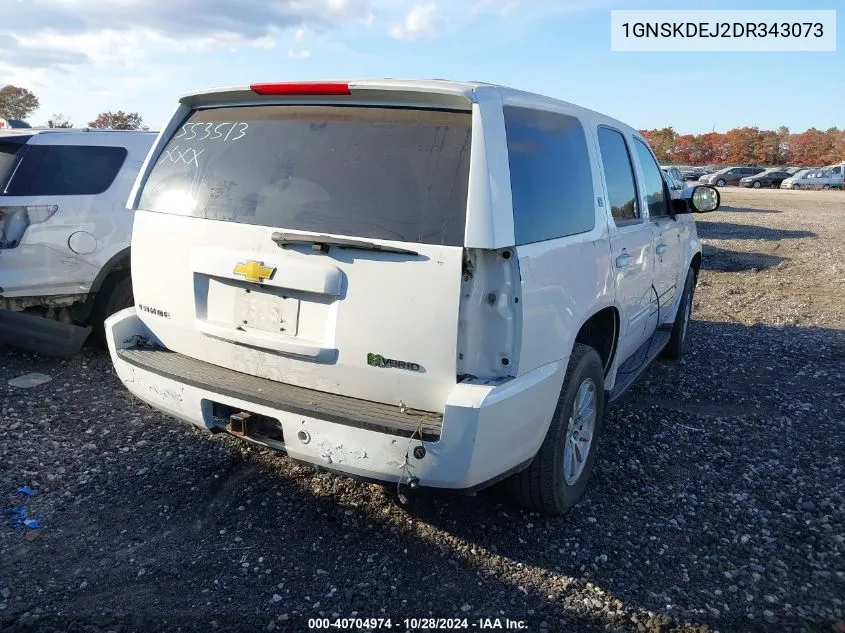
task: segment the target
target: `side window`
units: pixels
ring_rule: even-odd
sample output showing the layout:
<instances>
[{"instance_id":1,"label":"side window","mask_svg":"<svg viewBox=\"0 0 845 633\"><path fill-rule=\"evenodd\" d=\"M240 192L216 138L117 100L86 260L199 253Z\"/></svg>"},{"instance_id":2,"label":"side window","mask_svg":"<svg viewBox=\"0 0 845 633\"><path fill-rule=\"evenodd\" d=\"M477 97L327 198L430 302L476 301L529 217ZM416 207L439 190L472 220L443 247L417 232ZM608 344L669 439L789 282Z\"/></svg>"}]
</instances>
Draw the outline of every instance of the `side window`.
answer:
<instances>
[{"instance_id":1,"label":"side window","mask_svg":"<svg viewBox=\"0 0 845 633\"><path fill-rule=\"evenodd\" d=\"M598 139L607 187L608 202L614 220L619 224L640 218L640 214L636 200L637 196L632 164L626 141L621 133L610 128L600 127L598 131Z\"/></svg>"},{"instance_id":2,"label":"side window","mask_svg":"<svg viewBox=\"0 0 845 633\"><path fill-rule=\"evenodd\" d=\"M645 190L650 217L656 217L669 215L669 208L665 194L664 183L660 175L660 170L647 144L635 137L634 144L636 153L642 169Z\"/></svg>"},{"instance_id":3,"label":"side window","mask_svg":"<svg viewBox=\"0 0 845 633\"><path fill-rule=\"evenodd\" d=\"M6 193L13 196L68 195L94 195L102 193L109 188L119 172L127 156L127 149L120 147L85 146L72 146L68 145L46 146L35 145L30 148L7 187Z\"/></svg>"},{"instance_id":4,"label":"side window","mask_svg":"<svg viewBox=\"0 0 845 633\"><path fill-rule=\"evenodd\" d=\"M513 205L514 227L516 244L532 243L590 231L595 226L595 209L592 170L584 129L577 118L557 113L518 107L504 106L504 112Z\"/></svg>"}]
</instances>

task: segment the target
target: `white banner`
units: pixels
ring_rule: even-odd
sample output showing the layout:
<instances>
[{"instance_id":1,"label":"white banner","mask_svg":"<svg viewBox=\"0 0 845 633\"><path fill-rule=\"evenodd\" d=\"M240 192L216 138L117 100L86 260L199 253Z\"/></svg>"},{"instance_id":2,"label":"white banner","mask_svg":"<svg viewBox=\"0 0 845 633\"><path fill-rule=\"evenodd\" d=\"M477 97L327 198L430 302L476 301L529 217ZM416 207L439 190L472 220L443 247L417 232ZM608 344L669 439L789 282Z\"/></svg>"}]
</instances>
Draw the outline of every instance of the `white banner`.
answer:
<instances>
[{"instance_id":1,"label":"white banner","mask_svg":"<svg viewBox=\"0 0 845 633\"><path fill-rule=\"evenodd\" d=\"M611 51L764 51L836 51L836 10L612 10L611 15Z\"/></svg>"}]
</instances>

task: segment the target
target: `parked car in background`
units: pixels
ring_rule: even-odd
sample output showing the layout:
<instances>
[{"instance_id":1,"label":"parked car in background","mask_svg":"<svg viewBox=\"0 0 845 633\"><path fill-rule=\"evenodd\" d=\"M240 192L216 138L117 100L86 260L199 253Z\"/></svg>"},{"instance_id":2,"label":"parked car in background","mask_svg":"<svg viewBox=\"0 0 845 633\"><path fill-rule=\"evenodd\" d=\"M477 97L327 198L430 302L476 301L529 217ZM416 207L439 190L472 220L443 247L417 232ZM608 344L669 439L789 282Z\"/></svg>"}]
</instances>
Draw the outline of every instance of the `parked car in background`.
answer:
<instances>
[{"instance_id":1,"label":"parked car in background","mask_svg":"<svg viewBox=\"0 0 845 633\"><path fill-rule=\"evenodd\" d=\"M839 163L822 168L823 175L819 179L818 183L822 189L842 189L845 181L845 163Z\"/></svg>"},{"instance_id":2,"label":"parked car in background","mask_svg":"<svg viewBox=\"0 0 845 633\"><path fill-rule=\"evenodd\" d=\"M106 316L132 304L129 249L133 216L125 203L136 176L157 134L151 132L129 131L94 131L63 129L32 129L0 132L0 341L40 353L68 356L79 350L93 327L99 327Z\"/></svg>"},{"instance_id":3,"label":"parked car in background","mask_svg":"<svg viewBox=\"0 0 845 633\"><path fill-rule=\"evenodd\" d=\"M755 175L764 171L765 169L761 167L749 167L727 167L713 173L705 176L700 179L700 183L721 187L727 185L734 185L738 184L742 178Z\"/></svg>"},{"instance_id":4,"label":"parked car in background","mask_svg":"<svg viewBox=\"0 0 845 633\"><path fill-rule=\"evenodd\" d=\"M786 189L818 189L831 188L830 181L826 180L826 171L823 169L808 169L782 181L781 188Z\"/></svg>"},{"instance_id":5,"label":"parked car in background","mask_svg":"<svg viewBox=\"0 0 845 633\"><path fill-rule=\"evenodd\" d=\"M780 186L781 182L791 176L789 172L778 169L768 169L755 175L742 178L739 182L740 186L747 187L752 187L758 189L762 187L771 188L776 188Z\"/></svg>"},{"instance_id":6,"label":"parked car in background","mask_svg":"<svg viewBox=\"0 0 845 633\"><path fill-rule=\"evenodd\" d=\"M802 168L795 172L790 176L782 181L779 188L788 189L792 189L795 183L801 180L811 173L818 170L816 168ZM799 187L794 188L800 188L800 184Z\"/></svg>"},{"instance_id":7,"label":"parked car in background","mask_svg":"<svg viewBox=\"0 0 845 633\"><path fill-rule=\"evenodd\" d=\"M685 167L680 169L681 173L685 181L696 181L698 180L707 173L704 168L698 167Z\"/></svg>"},{"instance_id":8,"label":"parked car in background","mask_svg":"<svg viewBox=\"0 0 845 633\"><path fill-rule=\"evenodd\" d=\"M677 194L686 187L686 183L680 171L677 167L665 166L660 166L664 174L673 197L677 197Z\"/></svg>"},{"instance_id":9,"label":"parked car in background","mask_svg":"<svg viewBox=\"0 0 845 633\"><path fill-rule=\"evenodd\" d=\"M135 306L106 320L109 351L122 384L147 404L205 430L224 430L323 469L411 488L426 487L476 490L506 477L516 501L540 513L561 514L582 497L598 451L605 403L615 401L659 354L678 359L684 352L702 248L691 212L717 209L720 193L711 187L691 187L673 201L651 148L637 130L593 111L550 98L487 84L386 79L344 83L260 84L196 92L183 97L144 166L128 201L135 214L132 242ZM508 185L491 193L491 182Z\"/></svg>"},{"instance_id":10,"label":"parked car in background","mask_svg":"<svg viewBox=\"0 0 845 633\"><path fill-rule=\"evenodd\" d=\"M31 128L31 125L25 121L17 119L6 119L0 118L0 130L19 129L27 129Z\"/></svg>"}]
</instances>

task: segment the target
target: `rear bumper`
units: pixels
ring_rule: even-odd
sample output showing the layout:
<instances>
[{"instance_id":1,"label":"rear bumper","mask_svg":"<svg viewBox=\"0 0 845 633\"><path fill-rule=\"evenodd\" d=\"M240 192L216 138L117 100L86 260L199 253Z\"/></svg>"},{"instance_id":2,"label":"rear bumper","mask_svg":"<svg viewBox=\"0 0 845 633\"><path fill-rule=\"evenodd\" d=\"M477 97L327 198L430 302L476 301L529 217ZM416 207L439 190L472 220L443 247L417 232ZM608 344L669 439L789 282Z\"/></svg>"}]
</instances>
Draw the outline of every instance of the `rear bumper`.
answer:
<instances>
[{"instance_id":1,"label":"rear bumper","mask_svg":"<svg viewBox=\"0 0 845 633\"><path fill-rule=\"evenodd\" d=\"M0 309L0 341L12 346L50 356L57 356L66 358L78 353L91 331L92 327L81 327L26 313Z\"/></svg>"},{"instance_id":2,"label":"rear bumper","mask_svg":"<svg viewBox=\"0 0 845 633\"><path fill-rule=\"evenodd\" d=\"M285 451L295 459L355 477L388 482L417 478L421 486L461 489L478 488L526 464L533 458L543 441L561 389L567 359L546 365L515 379L497 385L457 383L446 402L444 413L404 412L397 406L374 403L271 381L208 364L164 349L136 315L133 307L111 316L106 322L106 337L117 375L131 393L158 410L204 429L221 428L212 414L215 404L275 418L283 429ZM151 342L153 346L138 346L139 341ZM421 445L426 451L414 451Z\"/></svg>"}]
</instances>

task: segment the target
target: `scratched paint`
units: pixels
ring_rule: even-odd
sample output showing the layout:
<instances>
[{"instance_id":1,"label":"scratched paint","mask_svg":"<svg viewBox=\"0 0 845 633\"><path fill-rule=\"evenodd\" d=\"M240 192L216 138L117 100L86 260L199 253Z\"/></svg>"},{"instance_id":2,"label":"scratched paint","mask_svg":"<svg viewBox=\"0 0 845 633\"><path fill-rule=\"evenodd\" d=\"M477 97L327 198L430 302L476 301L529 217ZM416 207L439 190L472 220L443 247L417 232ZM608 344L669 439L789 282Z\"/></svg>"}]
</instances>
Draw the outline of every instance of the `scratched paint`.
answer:
<instances>
[{"instance_id":1,"label":"scratched paint","mask_svg":"<svg viewBox=\"0 0 845 633\"><path fill-rule=\"evenodd\" d=\"M359 461L369 459L367 451L362 448L351 449L346 449L343 444L338 444L324 440L315 445L318 454L326 463L330 464L334 463L341 464Z\"/></svg>"},{"instance_id":2,"label":"scratched paint","mask_svg":"<svg viewBox=\"0 0 845 633\"><path fill-rule=\"evenodd\" d=\"M164 387L158 387L154 385L147 385L147 390L150 395L169 408L181 411L183 398L182 394L182 390L178 391Z\"/></svg>"}]
</instances>

